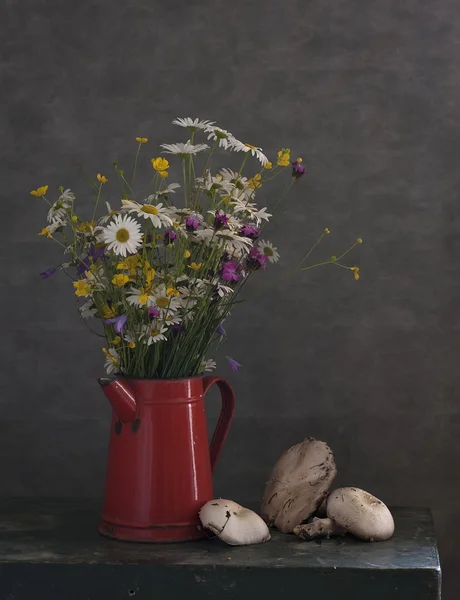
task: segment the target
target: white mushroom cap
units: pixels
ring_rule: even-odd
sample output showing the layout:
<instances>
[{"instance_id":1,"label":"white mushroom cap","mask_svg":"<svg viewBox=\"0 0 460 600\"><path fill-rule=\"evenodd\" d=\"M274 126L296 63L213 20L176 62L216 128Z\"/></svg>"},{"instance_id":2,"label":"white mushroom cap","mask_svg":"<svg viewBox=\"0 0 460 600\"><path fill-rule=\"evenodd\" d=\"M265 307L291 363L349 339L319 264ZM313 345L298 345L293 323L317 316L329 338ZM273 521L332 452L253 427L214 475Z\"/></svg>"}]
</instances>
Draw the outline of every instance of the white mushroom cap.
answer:
<instances>
[{"instance_id":1,"label":"white mushroom cap","mask_svg":"<svg viewBox=\"0 0 460 600\"><path fill-rule=\"evenodd\" d=\"M244 545L255 544L265 542L270 539L270 532L265 522L260 516L253 511L248 509L233 501L222 499L215 499L207 502L199 511L199 518L204 528L208 529L214 533L223 541L231 545Z\"/></svg>"},{"instance_id":2,"label":"white mushroom cap","mask_svg":"<svg viewBox=\"0 0 460 600\"><path fill-rule=\"evenodd\" d=\"M391 538L394 532L394 520L387 506L373 495L361 489L352 487L344 487L333 491L329 496L327 502L327 516L338 525L357 537L364 540L375 541L382 541Z\"/></svg>"}]
</instances>

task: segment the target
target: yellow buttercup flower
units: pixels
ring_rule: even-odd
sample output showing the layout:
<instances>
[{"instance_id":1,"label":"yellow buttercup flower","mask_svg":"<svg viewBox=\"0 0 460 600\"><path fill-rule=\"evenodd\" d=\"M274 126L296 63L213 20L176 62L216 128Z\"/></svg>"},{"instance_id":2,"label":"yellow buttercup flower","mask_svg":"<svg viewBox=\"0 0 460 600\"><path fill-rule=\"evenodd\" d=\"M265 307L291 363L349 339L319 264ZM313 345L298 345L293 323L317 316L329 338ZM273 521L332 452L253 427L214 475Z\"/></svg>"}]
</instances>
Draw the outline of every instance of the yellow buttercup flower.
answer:
<instances>
[{"instance_id":1,"label":"yellow buttercup flower","mask_svg":"<svg viewBox=\"0 0 460 600\"><path fill-rule=\"evenodd\" d=\"M363 242L362 238L357 238L356 243L358 244L362 244Z\"/></svg>"},{"instance_id":2,"label":"yellow buttercup flower","mask_svg":"<svg viewBox=\"0 0 460 600\"><path fill-rule=\"evenodd\" d=\"M83 297L87 296L89 293L90 289L88 284L82 280L78 280L73 283L73 285L75 289L75 295Z\"/></svg>"},{"instance_id":3,"label":"yellow buttercup flower","mask_svg":"<svg viewBox=\"0 0 460 600\"><path fill-rule=\"evenodd\" d=\"M108 182L108 179L104 176L99 173L97 175L97 180L102 184L104 184Z\"/></svg>"},{"instance_id":4,"label":"yellow buttercup flower","mask_svg":"<svg viewBox=\"0 0 460 600\"><path fill-rule=\"evenodd\" d=\"M140 144L144 144L148 142L148 138L144 137L136 137L136 141Z\"/></svg>"},{"instance_id":5,"label":"yellow buttercup flower","mask_svg":"<svg viewBox=\"0 0 460 600\"><path fill-rule=\"evenodd\" d=\"M106 358L110 360L116 365L118 364L118 361L117 356L115 356L109 352L106 348L102 348L102 351L106 357Z\"/></svg>"},{"instance_id":6,"label":"yellow buttercup flower","mask_svg":"<svg viewBox=\"0 0 460 600\"><path fill-rule=\"evenodd\" d=\"M141 260L140 256L136 255L132 255L127 257L121 262L117 264L117 270L128 270L130 275L135 275L137 267L141 267Z\"/></svg>"},{"instance_id":7,"label":"yellow buttercup flower","mask_svg":"<svg viewBox=\"0 0 460 600\"><path fill-rule=\"evenodd\" d=\"M354 278L355 280L359 280L360 278L360 269L358 266L349 267L351 268L349 269L353 271Z\"/></svg>"},{"instance_id":8,"label":"yellow buttercup flower","mask_svg":"<svg viewBox=\"0 0 460 600\"><path fill-rule=\"evenodd\" d=\"M330 234L330 232L329 228L325 227L327 228L324 228L323 233L326 234Z\"/></svg>"},{"instance_id":9,"label":"yellow buttercup flower","mask_svg":"<svg viewBox=\"0 0 460 600\"><path fill-rule=\"evenodd\" d=\"M46 186L43 186L31 191L30 194L37 197L44 196L45 196L48 189L48 185L44 185Z\"/></svg>"},{"instance_id":10,"label":"yellow buttercup flower","mask_svg":"<svg viewBox=\"0 0 460 600\"><path fill-rule=\"evenodd\" d=\"M169 177L168 176L168 172L166 171L160 171L159 173L160 177L165 178Z\"/></svg>"},{"instance_id":11,"label":"yellow buttercup flower","mask_svg":"<svg viewBox=\"0 0 460 600\"><path fill-rule=\"evenodd\" d=\"M129 281L129 277L127 275L123 274L118 274L113 277L112 282L112 283L118 287L122 287Z\"/></svg>"},{"instance_id":12,"label":"yellow buttercup flower","mask_svg":"<svg viewBox=\"0 0 460 600\"><path fill-rule=\"evenodd\" d=\"M112 340L111 344L114 345L119 345L120 341L121 343L121 337L119 336L117 336Z\"/></svg>"},{"instance_id":13,"label":"yellow buttercup flower","mask_svg":"<svg viewBox=\"0 0 460 600\"><path fill-rule=\"evenodd\" d=\"M45 227L37 234L41 236L46 236L49 238L53 238L53 236L50 231L49 228L50 227Z\"/></svg>"},{"instance_id":14,"label":"yellow buttercup flower","mask_svg":"<svg viewBox=\"0 0 460 600\"><path fill-rule=\"evenodd\" d=\"M265 169L268 170L272 169L273 167L272 162L268 161L267 161L264 166Z\"/></svg>"},{"instance_id":15,"label":"yellow buttercup flower","mask_svg":"<svg viewBox=\"0 0 460 600\"><path fill-rule=\"evenodd\" d=\"M184 258L187 259L191 256L191 252L189 250L185 250L184 254Z\"/></svg>"},{"instance_id":16,"label":"yellow buttercup flower","mask_svg":"<svg viewBox=\"0 0 460 600\"><path fill-rule=\"evenodd\" d=\"M136 343L133 341L129 342L129 345L128 345L130 349L134 349L136 347Z\"/></svg>"},{"instance_id":17,"label":"yellow buttercup flower","mask_svg":"<svg viewBox=\"0 0 460 600\"><path fill-rule=\"evenodd\" d=\"M259 188L262 186L261 180L261 176L260 174L256 174L251 178L249 180L249 187L254 190L254 189Z\"/></svg>"},{"instance_id":18,"label":"yellow buttercup flower","mask_svg":"<svg viewBox=\"0 0 460 600\"><path fill-rule=\"evenodd\" d=\"M78 219L77 215L72 215L71 219L73 223L74 222L77 222L78 220Z\"/></svg>"},{"instance_id":19,"label":"yellow buttercup flower","mask_svg":"<svg viewBox=\"0 0 460 600\"><path fill-rule=\"evenodd\" d=\"M188 265L192 270L197 271L202 267L202 263L197 263L193 262L189 265Z\"/></svg>"},{"instance_id":20,"label":"yellow buttercup flower","mask_svg":"<svg viewBox=\"0 0 460 600\"><path fill-rule=\"evenodd\" d=\"M296 160L297 163L301 163L303 162L303 158L301 157L297 157Z\"/></svg>"},{"instance_id":21,"label":"yellow buttercup flower","mask_svg":"<svg viewBox=\"0 0 460 600\"><path fill-rule=\"evenodd\" d=\"M109 319L115 317L116 313L114 309L110 307L107 304L103 306L103 316L105 319Z\"/></svg>"},{"instance_id":22,"label":"yellow buttercup flower","mask_svg":"<svg viewBox=\"0 0 460 600\"><path fill-rule=\"evenodd\" d=\"M280 166L289 166L290 162L290 149L282 148L278 153L277 165Z\"/></svg>"},{"instance_id":23,"label":"yellow buttercup flower","mask_svg":"<svg viewBox=\"0 0 460 600\"><path fill-rule=\"evenodd\" d=\"M155 170L160 173L166 171L169 167L169 163L167 159L161 157L157 157L150 160L154 169Z\"/></svg>"},{"instance_id":24,"label":"yellow buttercup flower","mask_svg":"<svg viewBox=\"0 0 460 600\"><path fill-rule=\"evenodd\" d=\"M176 297L180 295L180 293L176 288L170 287L166 289L166 295L172 297L170 296Z\"/></svg>"}]
</instances>

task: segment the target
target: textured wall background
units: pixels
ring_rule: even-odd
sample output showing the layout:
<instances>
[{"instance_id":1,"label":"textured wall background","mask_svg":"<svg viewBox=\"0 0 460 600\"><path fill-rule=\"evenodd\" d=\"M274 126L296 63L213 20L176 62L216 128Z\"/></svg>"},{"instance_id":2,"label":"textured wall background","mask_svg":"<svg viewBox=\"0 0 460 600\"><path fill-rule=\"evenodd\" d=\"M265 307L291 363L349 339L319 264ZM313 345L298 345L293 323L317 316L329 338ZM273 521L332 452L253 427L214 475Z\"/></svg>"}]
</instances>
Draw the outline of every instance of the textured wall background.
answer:
<instances>
[{"instance_id":1,"label":"textured wall background","mask_svg":"<svg viewBox=\"0 0 460 600\"><path fill-rule=\"evenodd\" d=\"M237 417L216 475L216 492L237 499L258 498L272 463L285 448L309 435L328 441L335 452L339 470L338 483L362 486L391 504L430 505L434 511L446 578L445 599L459 598L457 522L459 517L460 419L459 394L460 322L457 315L460 296L459 190L460 180L460 6L457 0L303 0L280 1L132 0L122 3L98 1L5 0L2 5L0 125L2 342L0 449L4 495L102 495L109 408L93 379L103 371L99 340L90 336L72 308L73 290L64 275L43 282L37 274L60 260L60 249L35 235L45 222L45 207L27 193L40 184L72 186L83 204L90 201L76 171L79 164L109 174L114 159L127 160L133 137L146 135L154 142L179 142L183 131L168 124L175 115L212 119L272 155L281 144L304 156L310 173L297 186L271 237L282 253L282 264L255 280L248 296L258 297L234 311L227 351L245 366L237 376L230 375L238 397ZM361 264L363 278L356 283L349 273L332 267L305 274L287 285L278 276L296 261L326 225L333 231L318 256L334 254L361 234L365 241L352 260Z\"/></svg>"}]
</instances>

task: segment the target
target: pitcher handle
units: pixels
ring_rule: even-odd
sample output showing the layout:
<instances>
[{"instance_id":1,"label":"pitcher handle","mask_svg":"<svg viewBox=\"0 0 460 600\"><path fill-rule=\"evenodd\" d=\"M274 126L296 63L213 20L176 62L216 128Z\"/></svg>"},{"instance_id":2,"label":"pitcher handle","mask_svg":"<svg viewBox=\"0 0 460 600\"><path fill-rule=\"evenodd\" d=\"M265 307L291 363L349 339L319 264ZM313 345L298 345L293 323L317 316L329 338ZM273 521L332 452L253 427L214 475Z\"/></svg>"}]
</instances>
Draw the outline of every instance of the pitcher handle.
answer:
<instances>
[{"instance_id":1,"label":"pitcher handle","mask_svg":"<svg viewBox=\"0 0 460 600\"><path fill-rule=\"evenodd\" d=\"M216 383L220 390L222 402L222 406L218 421L210 444L210 450L211 470L213 471L220 455L234 414L234 393L231 387L227 381L218 377L208 376L203 378L203 391L205 395L211 386Z\"/></svg>"}]
</instances>

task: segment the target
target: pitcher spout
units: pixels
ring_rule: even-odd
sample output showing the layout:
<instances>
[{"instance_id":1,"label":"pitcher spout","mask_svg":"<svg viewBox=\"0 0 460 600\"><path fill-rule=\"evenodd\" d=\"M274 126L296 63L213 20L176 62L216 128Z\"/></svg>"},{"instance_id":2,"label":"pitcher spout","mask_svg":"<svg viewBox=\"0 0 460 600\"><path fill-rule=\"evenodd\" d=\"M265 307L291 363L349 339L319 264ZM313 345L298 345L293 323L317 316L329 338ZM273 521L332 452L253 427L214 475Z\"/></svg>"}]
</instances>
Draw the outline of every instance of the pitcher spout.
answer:
<instances>
[{"instance_id":1,"label":"pitcher spout","mask_svg":"<svg viewBox=\"0 0 460 600\"><path fill-rule=\"evenodd\" d=\"M98 379L98 382L112 406L120 421L125 422L130 422L134 421L137 415L137 404L134 395L125 382L121 382L120 380L103 377Z\"/></svg>"}]
</instances>

